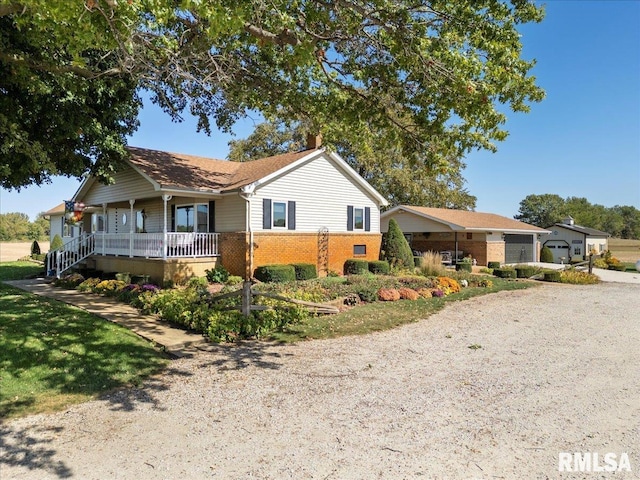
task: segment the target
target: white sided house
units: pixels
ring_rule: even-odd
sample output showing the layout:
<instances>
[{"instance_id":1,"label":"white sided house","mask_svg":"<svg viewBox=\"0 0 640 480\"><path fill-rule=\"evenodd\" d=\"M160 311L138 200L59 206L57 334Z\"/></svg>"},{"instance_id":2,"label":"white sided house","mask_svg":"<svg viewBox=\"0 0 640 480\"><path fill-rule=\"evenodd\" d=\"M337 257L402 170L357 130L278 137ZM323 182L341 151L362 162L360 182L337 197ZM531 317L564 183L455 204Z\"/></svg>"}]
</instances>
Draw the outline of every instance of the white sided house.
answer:
<instances>
[{"instance_id":1,"label":"white sided house","mask_svg":"<svg viewBox=\"0 0 640 480\"><path fill-rule=\"evenodd\" d=\"M476 260L478 265L485 265L493 261L503 263L521 263L538 261L542 238L547 236L550 232L535 226L496 214L451 209L401 205L384 212L381 216L381 230L387 232L390 219L395 219L415 252L433 251L442 253L444 258L448 258L453 262L469 256Z\"/></svg>"},{"instance_id":2,"label":"white sided house","mask_svg":"<svg viewBox=\"0 0 640 480\"><path fill-rule=\"evenodd\" d=\"M342 272L345 260L352 258L378 260L381 240L379 211L387 201L361 177L339 156L320 147L241 163L138 148L129 148L130 154L126 167L114 175L114 184L104 185L90 177L85 180L71 200L84 205L84 217L73 228L64 221L65 215L61 206L48 212L52 235L61 234L66 242L64 250L50 257L49 273L58 275L79 261L86 261L90 268L106 272L127 272L133 275L147 275L157 282L178 281L193 275L203 275L205 270L220 264L233 274L247 277L252 275L256 267L268 264L310 263L316 265L320 276L332 271Z\"/></svg>"},{"instance_id":3,"label":"white sided house","mask_svg":"<svg viewBox=\"0 0 640 480\"><path fill-rule=\"evenodd\" d=\"M547 228L552 233L543 244L551 249L553 254L555 263L562 263L577 262L587 260L590 253L597 255L601 255L608 250L608 239L611 235L605 232L575 224L574 220L570 215L561 222Z\"/></svg>"}]
</instances>

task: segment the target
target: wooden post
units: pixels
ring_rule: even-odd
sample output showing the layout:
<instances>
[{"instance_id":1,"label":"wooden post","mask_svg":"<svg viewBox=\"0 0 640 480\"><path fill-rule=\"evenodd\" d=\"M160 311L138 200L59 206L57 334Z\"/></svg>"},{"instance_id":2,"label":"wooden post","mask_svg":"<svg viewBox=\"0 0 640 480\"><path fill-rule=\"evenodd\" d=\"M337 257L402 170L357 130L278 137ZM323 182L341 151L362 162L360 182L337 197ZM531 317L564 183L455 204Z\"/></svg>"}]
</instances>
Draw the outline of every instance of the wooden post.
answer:
<instances>
[{"instance_id":1,"label":"wooden post","mask_svg":"<svg viewBox=\"0 0 640 480\"><path fill-rule=\"evenodd\" d=\"M251 311L252 296L251 291L251 281L244 281L242 291L242 312L243 316L247 317L250 315Z\"/></svg>"},{"instance_id":2,"label":"wooden post","mask_svg":"<svg viewBox=\"0 0 640 480\"><path fill-rule=\"evenodd\" d=\"M593 255L591 252L589 256L588 273L591 274L592 274L594 260L593 262Z\"/></svg>"}]
</instances>

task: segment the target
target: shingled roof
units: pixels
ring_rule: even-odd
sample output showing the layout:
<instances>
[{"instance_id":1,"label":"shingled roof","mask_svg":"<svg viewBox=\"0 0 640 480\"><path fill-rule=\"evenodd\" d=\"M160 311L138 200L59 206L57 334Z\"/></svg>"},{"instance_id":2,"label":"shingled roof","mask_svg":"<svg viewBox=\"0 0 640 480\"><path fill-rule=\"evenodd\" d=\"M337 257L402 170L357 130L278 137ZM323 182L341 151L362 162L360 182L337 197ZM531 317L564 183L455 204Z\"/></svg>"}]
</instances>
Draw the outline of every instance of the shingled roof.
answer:
<instances>
[{"instance_id":1,"label":"shingled roof","mask_svg":"<svg viewBox=\"0 0 640 480\"><path fill-rule=\"evenodd\" d=\"M129 162L144 175L162 188L201 191L209 190L223 192L232 191L248 185L268 176L289 165L321 149L311 149L278 155L247 162L235 162L141 148L129 147L130 157Z\"/></svg>"},{"instance_id":2,"label":"shingled roof","mask_svg":"<svg viewBox=\"0 0 640 480\"><path fill-rule=\"evenodd\" d=\"M527 231L541 233L550 233L549 231L514 219L491 213L469 211L441 208L434 208L415 206L400 205L389 211L382 214L383 217L389 215L394 212L404 211L418 215L439 222L446 224L453 230L487 230L510 231Z\"/></svg>"}]
</instances>

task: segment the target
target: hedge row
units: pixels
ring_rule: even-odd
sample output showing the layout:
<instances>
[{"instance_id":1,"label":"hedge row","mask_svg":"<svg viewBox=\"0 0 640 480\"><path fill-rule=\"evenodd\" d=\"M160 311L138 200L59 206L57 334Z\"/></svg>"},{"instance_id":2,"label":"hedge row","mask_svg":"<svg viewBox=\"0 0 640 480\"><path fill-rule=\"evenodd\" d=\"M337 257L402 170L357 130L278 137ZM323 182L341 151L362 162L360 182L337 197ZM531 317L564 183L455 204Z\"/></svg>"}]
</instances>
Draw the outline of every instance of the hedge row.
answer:
<instances>
[{"instance_id":1,"label":"hedge row","mask_svg":"<svg viewBox=\"0 0 640 480\"><path fill-rule=\"evenodd\" d=\"M390 266L389 262L384 260L370 261L359 259L349 259L345 261L344 268L344 273L347 275L360 275L369 272L376 274L388 274L390 271Z\"/></svg>"}]
</instances>

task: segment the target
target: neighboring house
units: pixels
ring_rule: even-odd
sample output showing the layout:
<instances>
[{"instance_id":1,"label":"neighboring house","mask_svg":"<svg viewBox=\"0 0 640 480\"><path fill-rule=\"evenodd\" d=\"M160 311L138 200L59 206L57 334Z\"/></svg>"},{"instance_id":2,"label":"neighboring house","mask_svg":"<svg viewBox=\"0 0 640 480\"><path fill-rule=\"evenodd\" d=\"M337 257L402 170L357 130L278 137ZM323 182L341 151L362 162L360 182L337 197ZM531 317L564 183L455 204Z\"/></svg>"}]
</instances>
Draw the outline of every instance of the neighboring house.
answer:
<instances>
[{"instance_id":1,"label":"neighboring house","mask_svg":"<svg viewBox=\"0 0 640 480\"><path fill-rule=\"evenodd\" d=\"M547 229L551 231L551 235L542 245L549 247L553 253L555 263L567 263L571 261L582 261L587 259L590 252L592 251L596 254L602 254L608 250L608 242L609 234L595 229L576 225L572 217L568 216L561 223L557 223Z\"/></svg>"},{"instance_id":2,"label":"neighboring house","mask_svg":"<svg viewBox=\"0 0 640 480\"><path fill-rule=\"evenodd\" d=\"M138 148L129 148L131 155L126 167L115 174L113 185L104 185L91 177L86 179L70 200L85 204L84 217L75 228L66 226L61 205L48 212L52 234L62 233L70 261L57 260L56 273L83 257L88 257L89 265L101 271L149 275L158 282L178 281L192 275L199 275L219 264L235 275L252 275L256 267L267 264L310 263L316 265L321 276L331 271L342 272L344 263L349 258L378 259L381 241L379 211L387 201L336 154L313 145L307 150L241 163Z\"/></svg>"},{"instance_id":3,"label":"neighboring house","mask_svg":"<svg viewBox=\"0 0 640 480\"><path fill-rule=\"evenodd\" d=\"M460 210L401 205L381 214L381 231L386 232L391 218L396 220L414 251L458 252L453 259L471 256L480 265L487 265L491 260L503 263L514 263L538 261L541 237L550 234L547 230L509 218L494 214Z\"/></svg>"}]
</instances>

